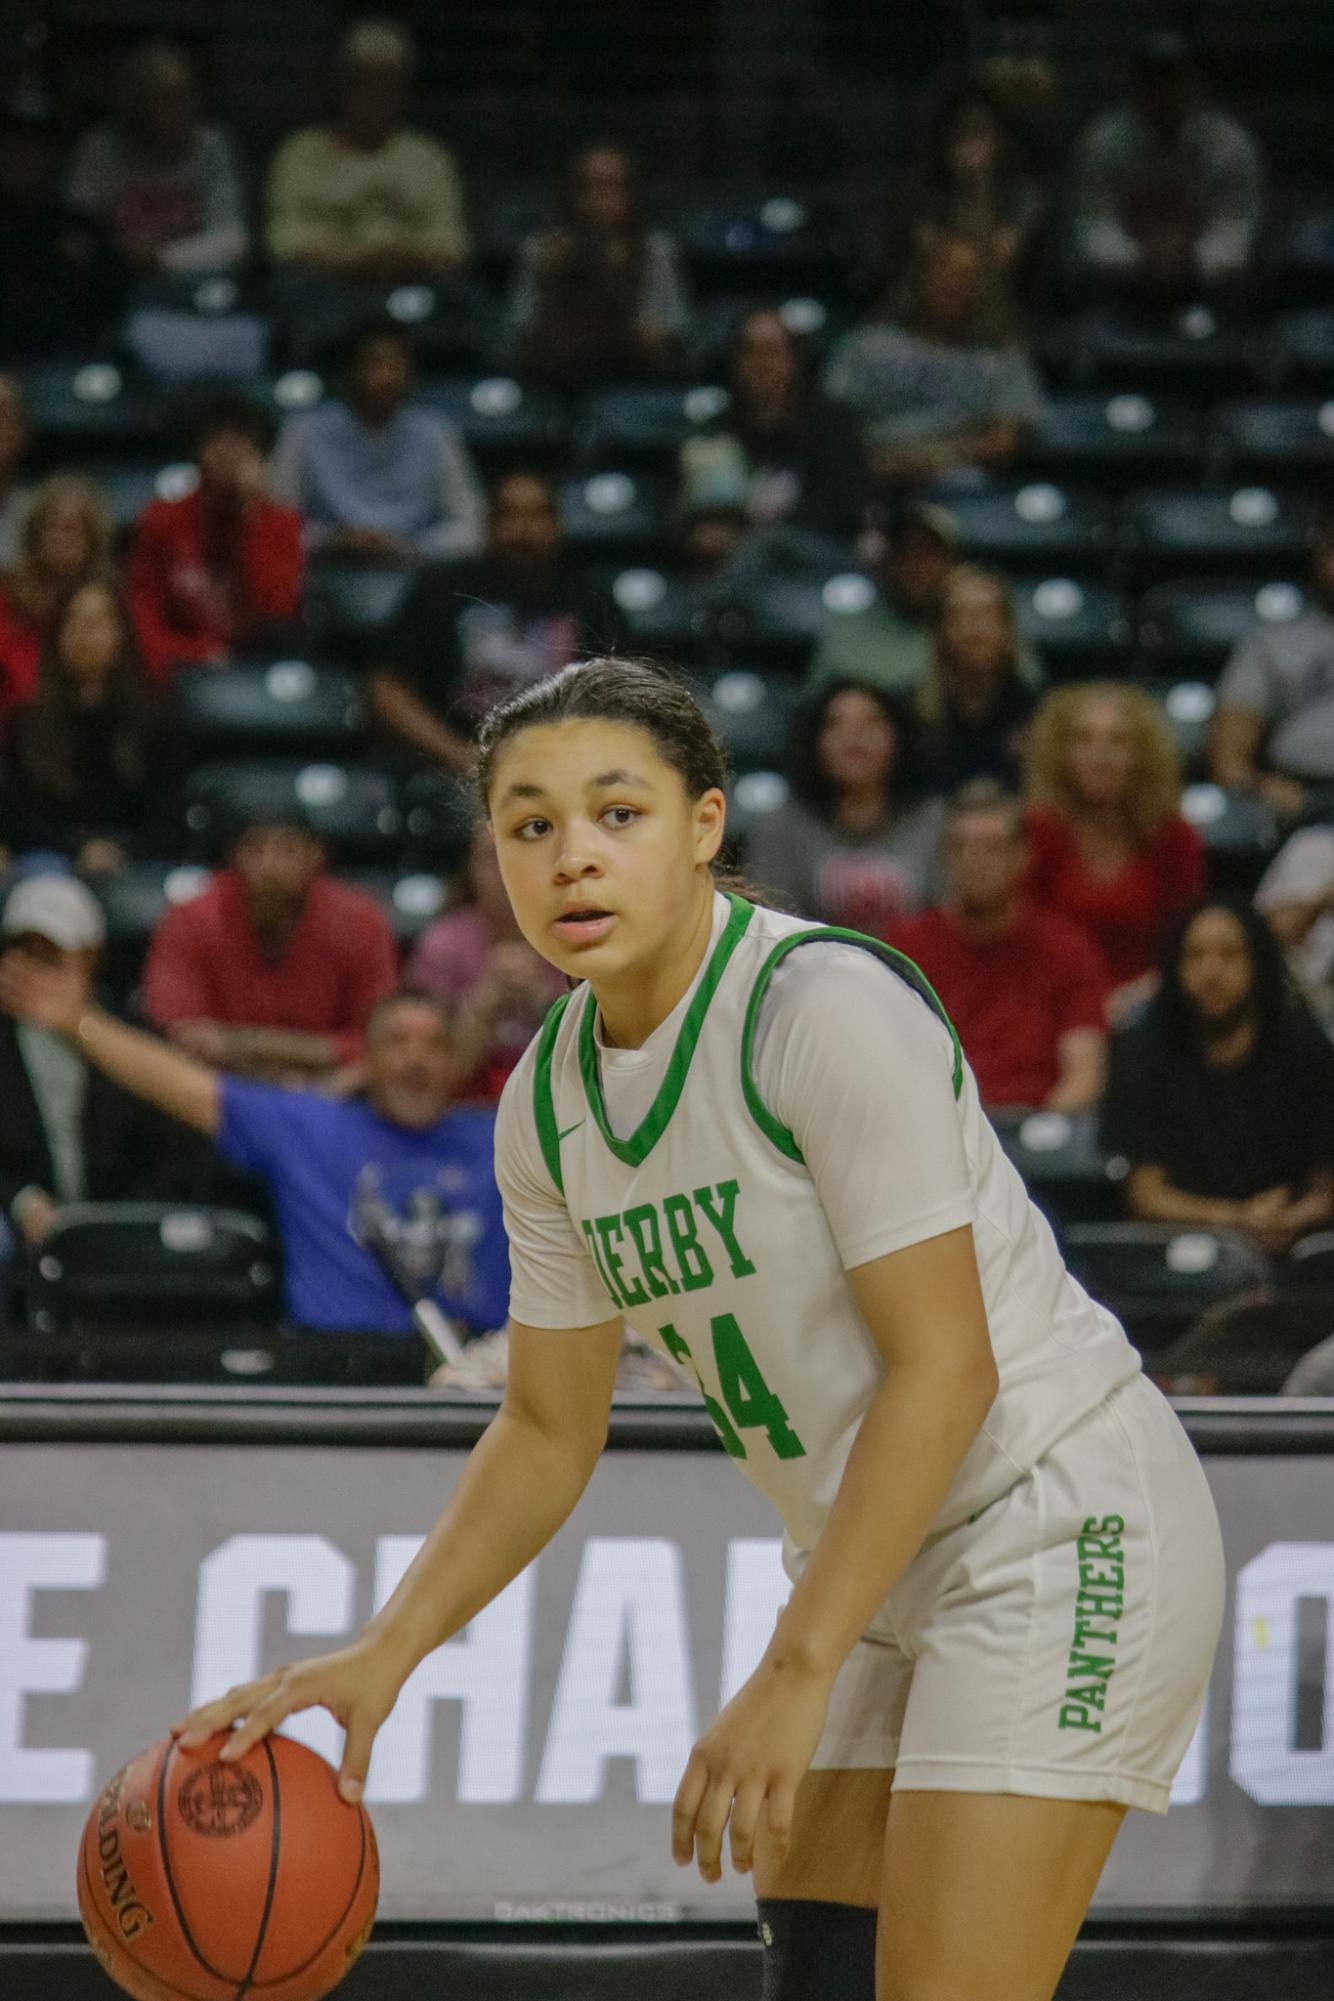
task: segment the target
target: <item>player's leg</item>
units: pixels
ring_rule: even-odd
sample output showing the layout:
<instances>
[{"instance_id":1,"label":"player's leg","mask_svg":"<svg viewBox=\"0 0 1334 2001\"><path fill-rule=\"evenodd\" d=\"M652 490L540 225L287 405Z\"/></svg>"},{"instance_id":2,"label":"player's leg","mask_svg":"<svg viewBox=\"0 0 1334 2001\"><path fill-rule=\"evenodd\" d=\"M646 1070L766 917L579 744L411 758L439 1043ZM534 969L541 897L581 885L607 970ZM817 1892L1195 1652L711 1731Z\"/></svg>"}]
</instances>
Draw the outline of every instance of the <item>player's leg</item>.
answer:
<instances>
[{"instance_id":1,"label":"player's leg","mask_svg":"<svg viewBox=\"0 0 1334 2001\"><path fill-rule=\"evenodd\" d=\"M764 1951L761 2001L874 2001L877 1916L887 1815L893 1775L889 1769L811 1770L798 1788L788 1849L781 1860L775 1853L762 1815L753 1864L759 1928Z\"/></svg>"},{"instance_id":2,"label":"player's leg","mask_svg":"<svg viewBox=\"0 0 1334 2001\"><path fill-rule=\"evenodd\" d=\"M986 1793L896 1791L889 1805L876 1958L875 2001L1051 2001L1126 1809L1118 1805Z\"/></svg>"}]
</instances>

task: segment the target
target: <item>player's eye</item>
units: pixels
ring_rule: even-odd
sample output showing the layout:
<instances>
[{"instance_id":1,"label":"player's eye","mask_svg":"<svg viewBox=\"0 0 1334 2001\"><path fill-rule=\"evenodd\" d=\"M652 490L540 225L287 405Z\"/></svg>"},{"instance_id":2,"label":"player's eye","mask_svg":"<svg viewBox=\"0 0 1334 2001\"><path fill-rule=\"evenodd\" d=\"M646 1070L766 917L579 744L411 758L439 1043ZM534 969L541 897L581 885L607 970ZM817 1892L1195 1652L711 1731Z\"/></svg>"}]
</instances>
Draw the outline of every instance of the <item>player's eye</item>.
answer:
<instances>
[{"instance_id":1,"label":"player's eye","mask_svg":"<svg viewBox=\"0 0 1334 2001\"><path fill-rule=\"evenodd\" d=\"M543 818L535 817L522 823L513 830L515 838L522 840L534 840L539 838L546 832L550 830L551 822Z\"/></svg>"},{"instance_id":2,"label":"player's eye","mask_svg":"<svg viewBox=\"0 0 1334 2001\"><path fill-rule=\"evenodd\" d=\"M614 827L621 828L627 827L640 817L639 810L628 806L618 805L607 808L603 817L609 820Z\"/></svg>"}]
</instances>

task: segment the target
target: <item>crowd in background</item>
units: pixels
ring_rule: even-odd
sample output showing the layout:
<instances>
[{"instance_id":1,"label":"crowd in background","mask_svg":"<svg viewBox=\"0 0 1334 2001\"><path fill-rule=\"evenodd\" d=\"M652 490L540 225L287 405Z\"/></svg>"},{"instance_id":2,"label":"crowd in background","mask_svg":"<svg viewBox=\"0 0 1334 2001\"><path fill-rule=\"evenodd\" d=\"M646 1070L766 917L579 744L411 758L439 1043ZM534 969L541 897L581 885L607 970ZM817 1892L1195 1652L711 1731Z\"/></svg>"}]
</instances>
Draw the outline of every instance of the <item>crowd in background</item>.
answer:
<instances>
[{"instance_id":1,"label":"crowd in background","mask_svg":"<svg viewBox=\"0 0 1334 2001\"><path fill-rule=\"evenodd\" d=\"M287 1309L303 1325L406 1332L408 1309L371 1255L375 1228L410 1250L420 1291L435 1291L471 1336L504 1320L503 1236L476 1142L509 1072L563 982L517 935L484 828L408 952L373 896L338 876L311 821L287 809L230 826L212 878L158 923L132 1003L167 1068L100 1067L98 1037L69 1037L95 996L105 928L95 889L135 863L179 858L188 750L174 704L181 669L302 653L320 566L338 562L400 572L405 586L356 662L384 760L458 777L489 705L573 659L629 648L617 602L571 553L551 473L538 462L484 480L455 424L420 396L411 328L383 311L387 286L469 285L468 194L446 144L411 125L412 44L396 24L364 21L339 45L333 118L281 143L256 203L184 52L154 41L125 56L112 115L67 149L40 106L12 105L0 120L0 716L0 835L12 877L2 921L0 1187L15 1270L72 1203L118 1196L268 1193L288 1252ZM757 893L807 917L884 938L921 965L956 1024L988 1105L1099 1117L1105 1149L1128 1160L1128 1214L1237 1231L1275 1257L1334 1218L1334 828L1305 822L1313 788L1334 780L1334 515L1315 531L1305 615L1245 634L1222 675L1208 756L1216 784L1267 804L1287 834L1252 899L1221 893L1182 802L1179 746L1153 695L1119 679L1053 685L1000 572L964 560L950 503L1013 462L1041 416L1043 390L1026 338L1054 266L1129 313L1245 292L1267 196L1260 145L1211 92L1191 50L1162 40L1143 50L1129 92L1090 122L1057 172L1026 157L1003 99L977 77L941 83L880 232L863 311L816 363L780 312L758 303L731 330L725 397L680 447L669 554L706 598L776 562L843 550L875 586L856 610L830 614L803 663L781 804L745 820L738 857ZM242 384L196 388L178 403L193 478L119 532L95 475L71 463L35 481L24 369L54 353L93 354L181 280L244 272L261 256L281 317L336 390L281 420ZM688 379L693 309L679 247L650 217L631 150L599 141L579 150L518 256L491 352L520 383L572 396L613 382ZM207 1117L189 1112L201 1072L227 1080ZM163 1109L197 1130L175 1140Z\"/></svg>"}]
</instances>

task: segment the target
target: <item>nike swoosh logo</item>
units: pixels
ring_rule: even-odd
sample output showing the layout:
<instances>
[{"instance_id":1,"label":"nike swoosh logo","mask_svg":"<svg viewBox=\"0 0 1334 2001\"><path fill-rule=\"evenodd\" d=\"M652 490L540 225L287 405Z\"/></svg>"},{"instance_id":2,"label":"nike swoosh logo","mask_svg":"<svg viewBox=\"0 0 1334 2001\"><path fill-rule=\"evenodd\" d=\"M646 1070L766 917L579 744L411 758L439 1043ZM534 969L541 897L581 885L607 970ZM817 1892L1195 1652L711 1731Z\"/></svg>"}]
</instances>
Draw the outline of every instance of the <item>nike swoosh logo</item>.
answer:
<instances>
[{"instance_id":1,"label":"nike swoosh logo","mask_svg":"<svg viewBox=\"0 0 1334 2001\"><path fill-rule=\"evenodd\" d=\"M557 1134L558 1144L564 1140L568 1135L579 1128L586 1120L581 1119Z\"/></svg>"}]
</instances>

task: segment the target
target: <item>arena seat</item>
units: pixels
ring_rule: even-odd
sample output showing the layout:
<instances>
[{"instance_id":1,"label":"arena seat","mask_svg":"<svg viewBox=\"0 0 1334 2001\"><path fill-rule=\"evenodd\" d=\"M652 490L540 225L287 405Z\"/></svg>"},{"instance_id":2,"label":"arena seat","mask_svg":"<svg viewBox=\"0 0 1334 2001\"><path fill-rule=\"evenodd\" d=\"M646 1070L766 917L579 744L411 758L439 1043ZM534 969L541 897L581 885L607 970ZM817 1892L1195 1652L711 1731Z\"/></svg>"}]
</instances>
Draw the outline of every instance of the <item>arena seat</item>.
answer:
<instances>
[{"instance_id":1,"label":"arena seat","mask_svg":"<svg viewBox=\"0 0 1334 2001\"><path fill-rule=\"evenodd\" d=\"M941 493L938 497L956 522L961 548L969 559L1014 567L1093 569L1103 560L1111 544L1111 516L1107 504L1090 492L1040 480L973 492Z\"/></svg>"},{"instance_id":2,"label":"arena seat","mask_svg":"<svg viewBox=\"0 0 1334 2001\"><path fill-rule=\"evenodd\" d=\"M1306 385L1319 389L1334 380L1334 311L1327 308L1305 308L1282 315L1275 324L1270 337L1270 359L1272 372L1287 387Z\"/></svg>"},{"instance_id":3,"label":"arena seat","mask_svg":"<svg viewBox=\"0 0 1334 2001\"><path fill-rule=\"evenodd\" d=\"M1334 400L1317 398L1297 401L1251 400L1228 405L1214 416L1213 441L1230 477L1292 477L1305 472L1328 474L1334 467Z\"/></svg>"},{"instance_id":4,"label":"arena seat","mask_svg":"<svg viewBox=\"0 0 1334 2001\"><path fill-rule=\"evenodd\" d=\"M1145 395L1172 395L1200 404L1227 393L1239 393L1257 383L1259 365L1256 342L1248 331L1228 324L1210 305L1199 303L1161 314L1136 317L1107 310L1096 310L1054 327L1041 343L1044 358L1060 380L1083 389L1101 385L1112 391L1130 383Z\"/></svg>"},{"instance_id":5,"label":"arena seat","mask_svg":"<svg viewBox=\"0 0 1334 2001\"><path fill-rule=\"evenodd\" d=\"M1114 673L1122 669L1133 632L1128 604L1122 596L1107 585L1058 575L1014 577L1008 578L1021 631L1038 651L1049 674L1056 680Z\"/></svg>"},{"instance_id":6,"label":"arena seat","mask_svg":"<svg viewBox=\"0 0 1334 2001\"><path fill-rule=\"evenodd\" d=\"M719 611L716 632L728 655L740 663L782 671L803 668L816 642L849 597L869 603L874 593L869 581L853 569L850 557L845 564L806 568L764 570L745 579L728 591Z\"/></svg>"},{"instance_id":7,"label":"arena seat","mask_svg":"<svg viewBox=\"0 0 1334 2001\"><path fill-rule=\"evenodd\" d=\"M708 589L650 564L646 565L595 567L589 570L589 583L611 600L633 650L682 662L696 660L714 643L718 606Z\"/></svg>"},{"instance_id":8,"label":"arena seat","mask_svg":"<svg viewBox=\"0 0 1334 2001\"><path fill-rule=\"evenodd\" d=\"M1280 285L1286 285L1304 301L1334 297L1334 209L1326 198L1305 202L1280 223L1270 247L1269 260Z\"/></svg>"},{"instance_id":9,"label":"arena seat","mask_svg":"<svg viewBox=\"0 0 1334 2001\"><path fill-rule=\"evenodd\" d=\"M215 761L202 766L189 775L185 789L185 823L192 859L215 859L230 830L247 820L297 810L303 814L336 859L378 861L398 853L405 829L393 777L375 766L337 762L312 762L290 759Z\"/></svg>"},{"instance_id":10,"label":"arena seat","mask_svg":"<svg viewBox=\"0 0 1334 2001\"><path fill-rule=\"evenodd\" d=\"M583 464L596 465L657 466L666 473L674 470L677 455L684 440L727 408L727 391L715 384L698 384L692 387L657 384L609 388L590 393L580 404L574 427L575 448Z\"/></svg>"},{"instance_id":11,"label":"arena seat","mask_svg":"<svg viewBox=\"0 0 1334 2001\"><path fill-rule=\"evenodd\" d=\"M199 866L172 861L134 863L114 874L97 878L89 885L97 896L106 918L107 934L99 975L115 995L125 999L136 986L153 932L167 908L190 900L208 886L210 871Z\"/></svg>"},{"instance_id":12,"label":"arena seat","mask_svg":"<svg viewBox=\"0 0 1334 2001\"><path fill-rule=\"evenodd\" d=\"M662 479L623 468L610 468L566 478L560 485L560 513L572 556L610 559L640 556L650 559L658 554L665 538L667 494Z\"/></svg>"},{"instance_id":13,"label":"arena seat","mask_svg":"<svg viewBox=\"0 0 1334 2001\"><path fill-rule=\"evenodd\" d=\"M1138 602L1136 638L1155 674L1181 671L1212 679L1243 635L1255 625L1282 625L1301 615L1307 606L1301 585L1277 578L1258 585L1209 578L1171 580L1148 590Z\"/></svg>"},{"instance_id":14,"label":"arena seat","mask_svg":"<svg viewBox=\"0 0 1334 2001\"><path fill-rule=\"evenodd\" d=\"M1277 1396L1300 1359L1334 1332L1334 1278L1327 1276L1322 1284L1261 1285L1211 1305L1153 1363L1153 1377L1170 1395Z\"/></svg>"},{"instance_id":15,"label":"arena seat","mask_svg":"<svg viewBox=\"0 0 1334 2001\"><path fill-rule=\"evenodd\" d=\"M774 307L774 289L744 292L731 291L702 299L694 307L684 341L688 366L695 375L704 379L724 372L731 346L745 317L754 310ZM811 290L795 290L779 300L776 309L790 332L797 337L807 352L817 356L824 353L836 337L852 323L854 312L847 300L836 296L826 284Z\"/></svg>"},{"instance_id":16,"label":"arena seat","mask_svg":"<svg viewBox=\"0 0 1334 2001\"><path fill-rule=\"evenodd\" d=\"M377 631L393 618L413 582L411 569L325 557L311 563L303 602L309 623L323 650L334 652L345 648L353 657L362 658Z\"/></svg>"},{"instance_id":17,"label":"arena seat","mask_svg":"<svg viewBox=\"0 0 1334 2001\"><path fill-rule=\"evenodd\" d=\"M1124 1163L1105 1155L1098 1142L1096 1115L1090 1112L1067 1114L1020 1107L988 1107L988 1115L1005 1152L1041 1208L1060 1230L1077 1221L1112 1218L1119 1213Z\"/></svg>"},{"instance_id":18,"label":"arena seat","mask_svg":"<svg viewBox=\"0 0 1334 2001\"><path fill-rule=\"evenodd\" d=\"M1120 506L1119 523L1121 544L1135 570L1149 576L1164 576L1188 567L1268 575L1302 567L1315 509L1307 493L1261 485L1221 485L1201 488L1173 487L1148 490L1128 497Z\"/></svg>"},{"instance_id":19,"label":"arena seat","mask_svg":"<svg viewBox=\"0 0 1334 2001\"><path fill-rule=\"evenodd\" d=\"M247 298L242 282L230 272L178 274L157 273L126 320L121 339L150 382L157 384L176 384L202 378L250 383L267 368L273 332L272 321Z\"/></svg>"},{"instance_id":20,"label":"arena seat","mask_svg":"<svg viewBox=\"0 0 1334 2001\"><path fill-rule=\"evenodd\" d=\"M226 756L241 751L273 751L312 756L322 753L346 754L364 734L366 718L362 680L345 669L312 665L300 658L284 658L261 664L234 663L223 670L203 665L179 668L172 679L176 716L197 758Z\"/></svg>"},{"instance_id":21,"label":"arena seat","mask_svg":"<svg viewBox=\"0 0 1334 2001\"><path fill-rule=\"evenodd\" d=\"M194 1330L270 1328L278 1316L278 1251L270 1229L255 1216L233 1209L144 1202L69 1205L60 1211L31 1268L27 1294L29 1323L38 1334L88 1335L113 1330L173 1329L173 1340L187 1341Z\"/></svg>"},{"instance_id":22,"label":"arena seat","mask_svg":"<svg viewBox=\"0 0 1334 2001\"><path fill-rule=\"evenodd\" d=\"M1306 1235L1294 1244L1282 1269L1282 1277L1293 1286L1327 1285L1334 1291L1334 1229L1326 1229ZM1334 1319L1332 1317L1329 1332L1334 1332Z\"/></svg>"},{"instance_id":23,"label":"arena seat","mask_svg":"<svg viewBox=\"0 0 1334 2001\"><path fill-rule=\"evenodd\" d=\"M40 463L65 468L73 455L152 454L156 448L160 425L157 399L150 386L130 368L108 357L80 362L42 363L22 370L20 375L26 411Z\"/></svg>"},{"instance_id":24,"label":"arena seat","mask_svg":"<svg viewBox=\"0 0 1334 2001\"><path fill-rule=\"evenodd\" d=\"M701 290L742 287L793 289L841 280L851 268L853 249L845 219L830 199L776 190L766 196L719 197L687 206L678 218L676 233L694 284Z\"/></svg>"},{"instance_id":25,"label":"arena seat","mask_svg":"<svg viewBox=\"0 0 1334 2001\"><path fill-rule=\"evenodd\" d=\"M198 483L197 469L187 461L165 463L161 455L136 458L119 458L96 462L89 467L105 495L117 532L123 535L132 529L145 508L155 499L178 499L193 491Z\"/></svg>"},{"instance_id":26,"label":"arena seat","mask_svg":"<svg viewBox=\"0 0 1334 2001\"><path fill-rule=\"evenodd\" d=\"M415 400L449 420L458 428L470 450L488 472L512 466L551 468L564 464L570 448L570 423L563 401L552 393L524 386L503 372L450 379L426 379L419 384Z\"/></svg>"},{"instance_id":27,"label":"arena seat","mask_svg":"<svg viewBox=\"0 0 1334 2001\"><path fill-rule=\"evenodd\" d=\"M1135 675L1136 683L1154 698L1162 709L1177 747L1183 772L1189 780L1204 776L1207 768L1207 754L1216 702L1215 691L1209 683L1201 680L1160 681L1143 675Z\"/></svg>"},{"instance_id":28,"label":"arena seat","mask_svg":"<svg viewBox=\"0 0 1334 2001\"><path fill-rule=\"evenodd\" d=\"M1279 827L1271 808L1261 799L1206 783L1187 784L1182 796L1181 811L1203 840L1208 856L1211 886L1217 890L1232 890L1249 895L1257 884L1266 864L1279 847Z\"/></svg>"},{"instance_id":29,"label":"arena seat","mask_svg":"<svg viewBox=\"0 0 1334 2001\"><path fill-rule=\"evenodd\" d=\"M770 768L752 770L736 776L728 787L727 839L729 851L734 854L744 850L745 843L758 820L786 804L790 794L789 781L782 770Z\"/></svg>"},{"instance_id":30,"label":"arena seat","mask_svg":"<svg viewBox=\"0 0 1334 2001\"><path fill-rule=\"evenodd\" d=\"M1078 1222L1065 1231L1063 1241L1067 1264L1086 1289L1121 1318L1134 1338L1151 1340L1160 1348L1218 1299L1268 1283L1273 1273L1268 1259L1240 1232L1148 1222Z\"/></svg>"},{"instance_id":31,"label":"arena seat","mask_svg":"<svg viewBox=\"0 0 1334 2001\"><path fill-rule=\"evenodd\" d=\"M735 668L701 680L698 689L706 712L724 744L733 768L740 773L783 767L789 755L791 726L801 698L796 682Z\"/></svg>"},{"instance_id":32,"label":"arena seat","mask_svg":"<svg viewBox=\"0 0 1334 2001\"><path fill-rule=\"evenodd\" d=\"M1038 426L1022 448L1018 467L1032 476L1066 480L1095 479L1103 492L1109 485L1188 476L1203 466L1204 436L1199 416L1190 406L1123 389L1114 394L1050 395L1044 397Z\"/></svg>"},{"instance_id":33,"label":"arena seat","mask_svg":"<svg viewBox=\"0 0 1334 2001\"><path fill-rule=\"evenodd\" d=\"M466 784L442 771L418 771L403 782L401 796L406 854L413 868L440 871L456 867L464 857L470 840L474 814L472 795Z\"/></svg>"}]
</instances>

